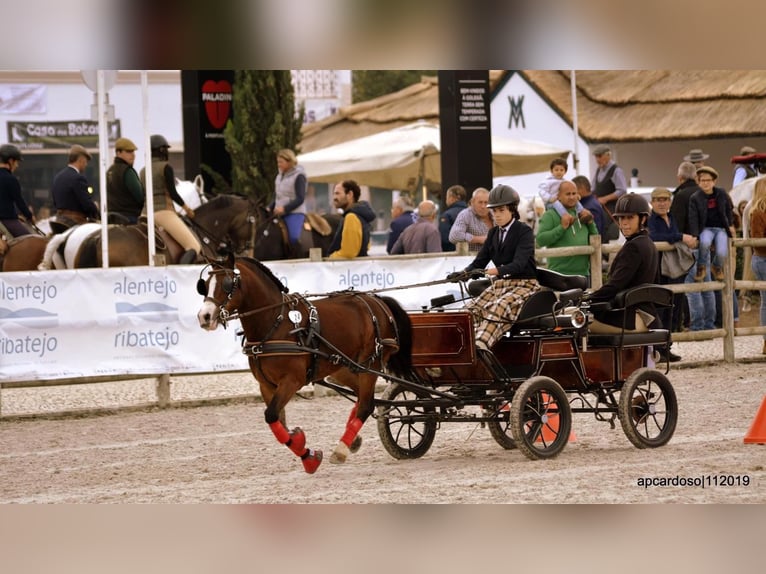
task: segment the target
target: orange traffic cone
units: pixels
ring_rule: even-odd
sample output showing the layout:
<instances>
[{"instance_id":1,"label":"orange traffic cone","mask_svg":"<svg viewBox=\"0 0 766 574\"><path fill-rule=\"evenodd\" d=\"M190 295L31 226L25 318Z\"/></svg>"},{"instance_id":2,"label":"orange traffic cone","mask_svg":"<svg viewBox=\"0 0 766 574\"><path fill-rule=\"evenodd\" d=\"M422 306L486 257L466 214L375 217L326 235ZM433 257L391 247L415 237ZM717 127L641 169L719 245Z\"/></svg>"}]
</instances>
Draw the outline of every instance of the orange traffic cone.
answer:
<instances>
[{"instance_id":1,"label":"orange traffic cone","mask_svg":"<svg viewBox=\"0 0 766 574\"><path fill-rule=\"evenodd\" d=\"M744 441L745 444L766 444L766 396L765 396L748 432L745 436Z\"/></svg>"},{"instance_id":2,"label":"orange traffic cone","mask_svg":"<svg viewBox=\"0 0 766 574\"><path fill-rule=\"evenodd\" d=\"M544 442L549 443L555 440L558 435L559 425L559 415L557 407L553 406L547 413L548 418L547 423L542 426L540 435L537 438L535 442ZM568 442L575 442L576 438L574 432L570 431ZM543 393L545 403L551 400L547 394Z\"/></svg>"}]
</instances>

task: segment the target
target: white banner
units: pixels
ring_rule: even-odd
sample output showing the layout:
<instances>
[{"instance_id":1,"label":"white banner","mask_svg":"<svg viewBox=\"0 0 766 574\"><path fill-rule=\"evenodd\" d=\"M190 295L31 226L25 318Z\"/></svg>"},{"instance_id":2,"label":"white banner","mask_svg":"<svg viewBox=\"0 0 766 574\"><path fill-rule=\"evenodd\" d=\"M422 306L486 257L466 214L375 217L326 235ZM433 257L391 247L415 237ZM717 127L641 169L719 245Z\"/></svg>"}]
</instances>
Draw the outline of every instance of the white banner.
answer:
<instances>
[{"instance_id":1,"label":"white banner","mask_svg":"<svg viewBox=\"0 0 766 574\"><path fill-rule=\"evenodd\" d=\"M47 86L39 84L10 84L0 86L0 113L9 114L45 114L47 111Z\"/></svg>"},{"instance_id":2,"label":"white banner","mask_svg":"<svg viewBox=\"0 0 766 574\"><path fill-rule=\"evenodd\" d=\"M46 271L5 273L0 276L0 381L44 380L127 374L145 375L240 370L248 368L237 334L239 322L232 322L227 330L208 332L200 329L196 315L203 299L195 290L201 266L172 266ZM396 298L407 310L417 310L430 305L430 299L450 293L459 298L458 286L451 283L413 289L407 286L445 278L447 273L464 268L473 257L446 256L416 259L395 258L363 259L340 262L268 262L268 266L293 293L318 294L351 289L366 291L406 287L381 293Z\"/></svg>"}]
</instances>

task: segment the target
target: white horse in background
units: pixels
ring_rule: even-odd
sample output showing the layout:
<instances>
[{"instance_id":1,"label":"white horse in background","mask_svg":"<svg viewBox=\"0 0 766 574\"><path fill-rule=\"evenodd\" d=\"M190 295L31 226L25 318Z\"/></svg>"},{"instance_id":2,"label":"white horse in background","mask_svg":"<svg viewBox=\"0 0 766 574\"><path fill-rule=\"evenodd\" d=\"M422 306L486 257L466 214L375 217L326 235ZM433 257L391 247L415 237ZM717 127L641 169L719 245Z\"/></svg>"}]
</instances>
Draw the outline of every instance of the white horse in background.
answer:
<instances>
[{"instance_id":1,"label":"white horse in background","mask_svg":"<svg viewBox=\"0 0 766 574\"><path fill-rule=\"evenodd\" d=\"M196 210L199 206L208 201L204 191L204 180L200 173L192 181L175 179L176 189L187 205ZM174 204L176 210L179 215L185 215L183 208L177 204Z\"/></svg>"}]
</instances>

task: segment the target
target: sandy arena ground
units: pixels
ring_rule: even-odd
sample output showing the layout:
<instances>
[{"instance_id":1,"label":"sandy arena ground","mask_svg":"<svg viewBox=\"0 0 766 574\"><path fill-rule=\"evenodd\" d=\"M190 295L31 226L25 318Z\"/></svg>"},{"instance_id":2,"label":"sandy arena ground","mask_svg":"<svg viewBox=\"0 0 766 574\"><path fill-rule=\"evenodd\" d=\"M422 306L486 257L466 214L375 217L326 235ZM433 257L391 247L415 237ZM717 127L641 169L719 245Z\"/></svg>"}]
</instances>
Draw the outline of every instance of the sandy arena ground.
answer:
<instances>
[{"instance_id":1,"label":"sandy arena ground","mask_svg":"<svg viewBox=\"0 0 766 574\"><path fill-rule=\"evenodd\" d=\"M574 414L573 429L576 437L555 460L530 461L517 451L505 451L496 444L487 430L474 423L446 423L438 430L434 444L422 459L403 461L393 459L381 446L373 419L361 430L365 445L343 465L329 464L329 455L342 432L351 403L337 396L295 400L288 406L288 424L305 428L308 447L324 449L326 459L315 475L306 475L298 458L276 442L263 421L263 403L233 404L162 410L151 408L102 416L54 418L10 419L0 420L0 503L663 503L766 503L766 445L742 444L766 391L766 362L671 370L669 377L678 395L679 419L674 437L664 448L641 450L632 447L618 424L614 429L586 414ZM637 485L639 478L677 476L715 481L727 475L733 486L675 486L644 488Z\"/></svg>"}]
</instances>

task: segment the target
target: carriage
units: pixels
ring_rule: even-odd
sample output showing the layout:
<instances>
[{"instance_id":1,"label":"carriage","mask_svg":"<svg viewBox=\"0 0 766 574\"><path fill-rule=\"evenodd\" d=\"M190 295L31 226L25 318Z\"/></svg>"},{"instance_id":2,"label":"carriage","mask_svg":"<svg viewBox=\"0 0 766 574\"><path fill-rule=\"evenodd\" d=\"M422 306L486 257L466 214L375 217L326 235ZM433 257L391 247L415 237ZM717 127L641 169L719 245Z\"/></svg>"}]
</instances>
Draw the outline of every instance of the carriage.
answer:
<instances>
[{"instance_id":1,"label":"carriage","mask_svg":"<svg viewBox=\"0 0 766 574\"><path fill-rule=\"evenodd\" d=\"M313 302L285 290L269 295L280 283L260 262L252 260L215 266L207 280L201 278L197 288L206 299L198 315L202 328L211 329L236 316L243 322L243 346L266 403L266 420L277 439L302 459L306 472L315 472L322 459L321 451L308 450L302 429L287 430L283 408L306 381L329 387L354 402L344 433L330 461L342 462L360 447L359 430L368 416L376 418L380 439L387 452L397 459L420 458L429 450L441 423L465 422L485 424L494 440L505 449L517 449L533 461L557 456L569 441L573 413L589 413L614 428L617 419L630 442L638 448L662 447L672 438L677 420L676 393L665 374L653 367L653 347L669 345L670 331L660 328L642 332L590 333L589 324L594 305L585 296L586 278L566 276L540 268L537 277L543 288L527 300L512 327L489 352L475 349L472 316L466 311L444 309L453 296L432 299L431 307L419 312L404 312L393 299L362 293L334 293ZM658 285L642 285L619 294L611 305L626 316L642 303L650 301L656 306L672 306L672 291ZM488 280L469 281L467 274L461 284L472 295L476 295ZM375 386L381 377L386 383L383 392L375 396Z\"/></svg>"},{"instance_id":2,"label":"carriage","mask_svg":"<svg viewBox=\"0 0 766 574\"><path fill-rule=\"evenodd\" d=\"M413 381L390 381L377 403L377 423L382 445L395 458L417 458L427 452L442 421L482 423L501 447L518 450L531 459L552 458L561 452L569 440L573 413L589 413L614 427L618 418L627 437L638 449L663 446L673 435L678 414L675 392L666 375L652 367L653 347L668 345L670 335L666 329L604 334L589 333L588 324L592 306L583 297L586 278L567 276L539 268L538 279L544 287L525 303L516 322L490 352L480 357L474 345L472 316L466 311L446 311L438 307L427 312L409 314L413 328ZM643 301L651 301L656 305L672 306L672 292L658 285L642 285L619 295L618 302L626 314ZM480 290L469 285L468 290L474 295ZM473 282L481 289L483 280ZM470 404L480 409L467 409Z\"/></svg>"}]
</instances>

